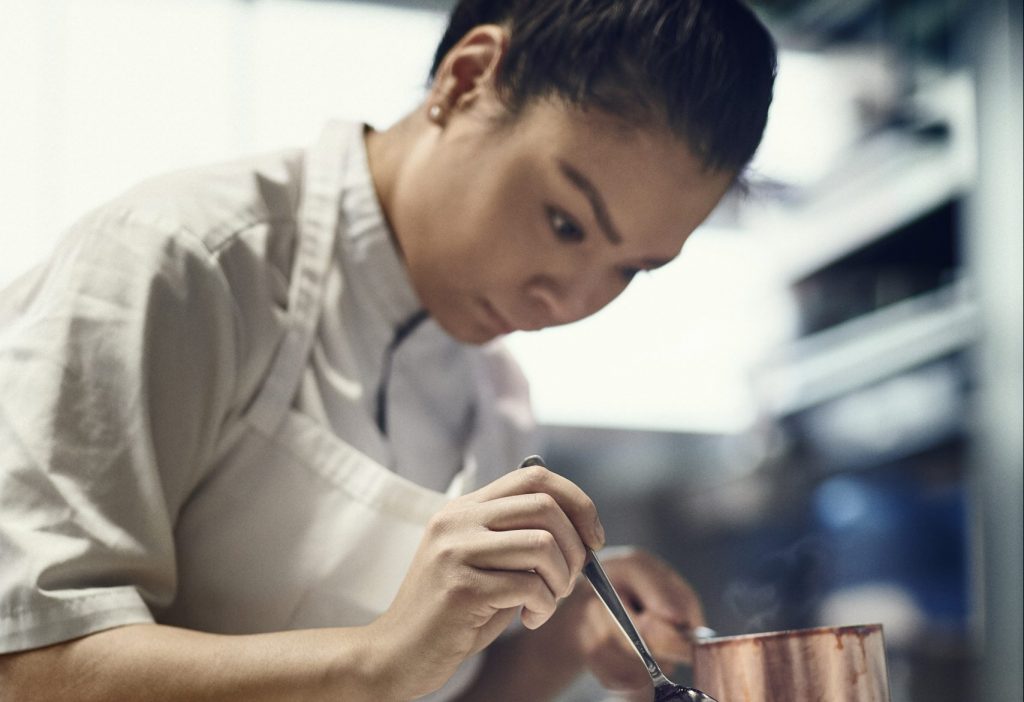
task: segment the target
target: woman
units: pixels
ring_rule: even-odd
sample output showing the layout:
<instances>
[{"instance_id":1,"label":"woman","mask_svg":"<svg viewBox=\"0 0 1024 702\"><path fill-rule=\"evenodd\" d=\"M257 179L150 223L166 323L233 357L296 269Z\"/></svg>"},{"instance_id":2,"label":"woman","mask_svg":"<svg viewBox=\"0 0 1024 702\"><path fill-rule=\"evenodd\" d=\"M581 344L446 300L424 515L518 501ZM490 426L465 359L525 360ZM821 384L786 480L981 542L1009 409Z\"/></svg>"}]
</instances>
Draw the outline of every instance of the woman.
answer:
<instances>
[{"instance_id":1,"label":"woman","mask_svg":"<svg viewBox=\"0 0 1024 702\"><path fill-rule=\"evenodd\" d=\"M436 57L432 85L422 106L385 132L348 124L330 125L317 146L155 179L91 213L75 226L51 261L4 292L0 317L0 652L0 699L152 699L549 700L587 665L609 688L643 689L647 675L596 600L576 584L586 547L599 548L605 539L594 505L576 485L541 467L508 472L528 450L525 383L495 340L506 333L568 323L596 312L620 293L633 276L673 260L690 234L740 176L763 131L775 68L773 43L751 13L734 0L534 0L458 3ZM636 607L642 633L665 663L687 660L686 628L703 623L699 603L683 580L651 555L635 554L607 561L608 572Z\"/></svg>"}]
</instances>

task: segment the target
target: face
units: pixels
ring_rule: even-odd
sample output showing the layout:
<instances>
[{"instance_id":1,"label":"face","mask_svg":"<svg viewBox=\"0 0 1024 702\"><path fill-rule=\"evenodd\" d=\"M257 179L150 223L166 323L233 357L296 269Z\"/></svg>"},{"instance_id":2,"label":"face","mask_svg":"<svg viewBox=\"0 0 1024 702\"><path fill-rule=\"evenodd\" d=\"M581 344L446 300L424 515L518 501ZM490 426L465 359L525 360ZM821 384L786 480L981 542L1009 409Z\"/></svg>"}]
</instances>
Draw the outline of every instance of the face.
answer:
<instances>
[{"instance_id":1,"label":"face","mask_svg":"<svg viewBox=\"0 0 1024 702\"><path fill-rule=\"evenodd\" d=\"M626 130L613 119L545 101L535 103L510 123L494 119L503 109L496 98L481 97L469 107L457 110L416 144L396 181L390 216L414 287L427 312L454 338L476 345L516 330L533 330L572 322L595 313L619 295L634 277L663 265L677 256L690 233L704 220L732 183L732 174L705 172L684 143L666 131Z\"/></svg>"}]
</instances>

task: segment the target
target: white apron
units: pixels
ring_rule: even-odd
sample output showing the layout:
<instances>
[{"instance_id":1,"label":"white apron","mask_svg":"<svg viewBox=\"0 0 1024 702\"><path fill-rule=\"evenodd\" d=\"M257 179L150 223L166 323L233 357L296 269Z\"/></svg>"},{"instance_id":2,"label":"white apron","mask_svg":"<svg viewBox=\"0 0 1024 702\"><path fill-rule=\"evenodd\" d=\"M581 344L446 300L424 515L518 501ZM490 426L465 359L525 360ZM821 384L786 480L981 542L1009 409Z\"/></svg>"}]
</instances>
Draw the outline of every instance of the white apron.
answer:
<instances>
[{"instance_id":1,"label":"white apron","mask_svg":"<svg viewBox=\"0 0 1024 702\"><path fill-rule=\"evenodd\" d=\"M176 602L157 616L160 622L202 630L235 634L326 626L357 626L371 622L389 607L405 575L431 516L473 483L474 461L470 455L446 493L436 492L413 483L372 460L335 435L327 427L293 409L293 402L316 334L324 278L330 264L338 220L345 128L333 124L306 160L303 198L299 212L300 231L290 288L287 329L262 390L235 431L230 448L178 514L175 542L179 545ZM470 681L480 662L469 660L443 690L429 699L448 699Z\"/></svg>"}]
</instances>

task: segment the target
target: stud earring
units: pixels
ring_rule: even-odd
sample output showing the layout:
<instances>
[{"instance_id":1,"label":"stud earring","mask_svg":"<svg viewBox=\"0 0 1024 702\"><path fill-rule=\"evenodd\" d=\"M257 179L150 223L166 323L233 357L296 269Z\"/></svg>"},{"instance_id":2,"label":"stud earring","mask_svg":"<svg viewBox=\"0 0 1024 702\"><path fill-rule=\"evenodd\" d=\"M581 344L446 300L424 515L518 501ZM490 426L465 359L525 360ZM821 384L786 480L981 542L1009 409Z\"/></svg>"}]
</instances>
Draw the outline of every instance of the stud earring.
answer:
<instances>
[{"instance_id":1,"label":"stud earring","mask_svg":"<svg viewBox=\"0 0 1024 702\"><path fill-rule=\"evenodd\" d=\"M438 104L432 104L428 111L428 116L430 120L438 124L441 124L444 114L443 108Z\"/></svg>"}]
</instances>

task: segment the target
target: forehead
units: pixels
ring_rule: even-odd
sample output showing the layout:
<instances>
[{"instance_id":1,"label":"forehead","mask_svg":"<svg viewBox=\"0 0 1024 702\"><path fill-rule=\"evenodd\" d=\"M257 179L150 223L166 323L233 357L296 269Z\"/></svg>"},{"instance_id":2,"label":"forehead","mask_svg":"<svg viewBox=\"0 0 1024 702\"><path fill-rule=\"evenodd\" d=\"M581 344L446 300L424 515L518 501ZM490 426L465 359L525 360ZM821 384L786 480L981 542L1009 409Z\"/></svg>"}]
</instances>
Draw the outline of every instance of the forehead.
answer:
<instances>
[{"instance_id":1,"label":"forehead","mask_svg":"<svg viewBox=\"0 0 1024 702\"><path fill-rule=\"evenodd\" d=\"M626 243L660 245L667 249L664 253L674 255L687 235L706 217L732 184L734 174L707 170L685 142L667 129L635 127L599 111L586 111L549 101L539 101L526 110L517 121L515 129L521 139L512 138L512 142L519 142L547 167L560 172L565 163L584 176L600 194Z\"/></svg>"}]
</instances>

